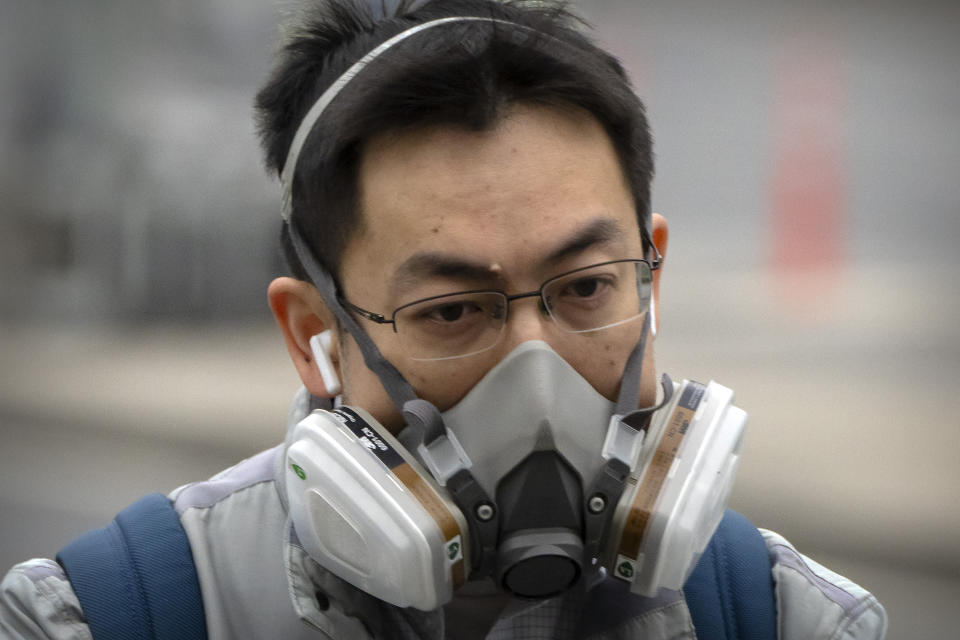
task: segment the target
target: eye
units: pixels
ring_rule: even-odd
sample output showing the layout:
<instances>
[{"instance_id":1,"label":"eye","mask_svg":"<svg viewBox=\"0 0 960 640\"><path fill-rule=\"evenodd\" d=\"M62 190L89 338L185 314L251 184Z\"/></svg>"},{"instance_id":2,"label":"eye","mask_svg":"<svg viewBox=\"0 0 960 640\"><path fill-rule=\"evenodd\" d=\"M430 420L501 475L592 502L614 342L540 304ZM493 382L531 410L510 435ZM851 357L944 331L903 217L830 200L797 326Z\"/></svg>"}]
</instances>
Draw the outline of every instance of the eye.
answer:
<instances>
[{"instance_id":1,"label":"eye","mask_svg":"<svg viewBox=\"0 0 960 640\"><path fill-rule=\"evenodd\" d=\"M483 310L480 306L472 302L453 302L439 305L425 309L419 314L421 318L441 324L451 324L468 319L473 314L481 313Z\"/></svg>"},{"instance_id":2,"label":"eye","mask_svg":"<svg viewBox=\"0 0 960 640\"><path fill-rule=\"evenodd\" d=\"M576 279L566 284L560 294L560 295L569 299L588 299L600 295L608 288L613 286L612 278L600 276L589 276Z\"/></svg>"},{"instance_id":3,"label":"eye","mask_svg":"<svg viewBox=\"0 0 960 640\"><path fill-rule=\"evenodd\" d=\"M594 294L597 290L600 284L597 278L587 278L578 280L571 284L569 288L573 294L582 297L588 297Z\"/></svg>"},{"instance_id":4,"label":"eye","mask_svg":"<svg viewBox=\"0 0 960 640\"><path fill-rule=\"evenodd\" d=\"M595 269L585 273L575 274L568 278L555 281L544 291L550 312L561 317L577 314L578 318L576 324L589 322L581 315L587 313L593 314L606 311L617 301L619 280L618 274L610 270Z\"/></svg>"},{"instance_id":5,"label":"eye","mask_svg":"<svg viewBox=\"0 0 960 640\"><path fill-rule=\"evenodd\" d=\"M462 302L455 304L449 304L433 309L429 315L431 318L445 322L454 322L460 319L465 313L465 306Z\"/></svg>"}]
</instances>

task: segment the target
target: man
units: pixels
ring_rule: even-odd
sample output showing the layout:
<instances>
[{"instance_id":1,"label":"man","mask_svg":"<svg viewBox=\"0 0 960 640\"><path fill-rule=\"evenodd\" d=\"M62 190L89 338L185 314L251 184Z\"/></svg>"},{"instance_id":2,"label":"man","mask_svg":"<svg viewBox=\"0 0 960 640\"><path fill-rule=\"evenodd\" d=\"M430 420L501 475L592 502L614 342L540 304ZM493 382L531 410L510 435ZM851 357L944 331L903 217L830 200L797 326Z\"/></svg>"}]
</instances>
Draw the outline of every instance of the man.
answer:
<instances>
[{"instance_id":1,"label":"man","mask_svg":"<svg viewBox=\"0 0 960 640\"><path fill-rule=\"evenodd\" d=\"M696 638L689 594L667 580L653 577L648 594L610 576L595 561L609 552L614 529L629 527L612 507L639 473L645 431L653 439L663 411L679 411L690 385L655 384L652 342L668 235L666 220L650 213L651 145L643 110L617 62L572 28L570 15L551 4L461 0L389 3L331 0L306 11L256 102L268 165L281 175L285 196L283 242L293 276L275 279L268 299L304 387L291 408L287 441L207 481L180 488L171 495L197 569L207 632L214 638L457 638ZM781 537L765 531L781 638L883 637L886 614L871 594L801 556ZM3 582L0 623L6 636L89 637L84 610L71 583L72 565L36 560L14 567ZM628 559L620 579L647 571L641 554ZM691 552L677 556L683 579L696 561ZM441 554L421 540L439 538Z\"/></svg>"}]
</instances>

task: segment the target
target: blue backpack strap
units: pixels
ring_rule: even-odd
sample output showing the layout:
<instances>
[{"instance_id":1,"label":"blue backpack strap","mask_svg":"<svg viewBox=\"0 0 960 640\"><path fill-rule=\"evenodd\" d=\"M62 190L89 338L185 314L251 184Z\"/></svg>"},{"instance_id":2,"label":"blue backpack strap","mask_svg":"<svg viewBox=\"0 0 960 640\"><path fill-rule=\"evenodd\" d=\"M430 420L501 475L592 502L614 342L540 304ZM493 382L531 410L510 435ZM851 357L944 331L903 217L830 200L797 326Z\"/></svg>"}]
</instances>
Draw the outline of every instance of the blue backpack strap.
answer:
<instances>
[{"instance_id":1,"label":"blue backpack strap","mask_svg":"<svg viewBox=\"0 0 960 640\"><path fill-rule=\"evenodd\" d=\"M146 496L120 512L108 526L84 533L60 551L56 559L63 567L77 595L93 637L99 639L157 640L169 638L205 640L207 636L201 592L189 542L178 515L167 497L158 493Z\"/></svg>"},{"instance_id":2,"label":"blue backpack strap","mask_svg":"<svg viewBox=\"0 0 960 640\"><path fill-rule=\"evenodd\" d=\"M777 640L776 610L773 580L768 550L760 533L752 523L737 512L727 510L720 524L683 589L698 637L713 640Z\"/></svg>"}]
</instances>

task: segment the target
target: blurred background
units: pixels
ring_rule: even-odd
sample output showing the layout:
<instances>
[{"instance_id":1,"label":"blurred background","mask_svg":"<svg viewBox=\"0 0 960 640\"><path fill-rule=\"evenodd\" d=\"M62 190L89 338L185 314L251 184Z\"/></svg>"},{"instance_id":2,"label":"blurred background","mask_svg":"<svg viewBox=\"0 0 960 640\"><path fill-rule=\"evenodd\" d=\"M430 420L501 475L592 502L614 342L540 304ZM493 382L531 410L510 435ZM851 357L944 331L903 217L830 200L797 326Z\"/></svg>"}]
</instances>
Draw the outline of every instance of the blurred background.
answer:
<instances>
[{"instance_id":1,"label":"blurred background","mask_svg":"<svg viewBox=\"0 0 960 640\"><path fill-rule=\"evenodd\" d=\"M659 367L675 376L717 381L733 388L750 417L748 437L732 504L759 525L781 532L807 554L874 591L889 610L891 638L943 638L955 634L960 596L960 325L960 73L960 4L942 1L763 2L756 0L637 2L597 0L578 4L601 42L622 58L648 108L658 153L653 205L672 225L656 346ZM279 188L262 170L252 120L252 97L266 75L281 21L294 4L245 0L170 0L150 4L109 0L0 0L0 513L0 571L29 556L52 556L63 544L150 490L164 491L209 475L282 439L287 401L299 384L266 308L265 287L278 268Z\"/></svg>"}]
</instances>

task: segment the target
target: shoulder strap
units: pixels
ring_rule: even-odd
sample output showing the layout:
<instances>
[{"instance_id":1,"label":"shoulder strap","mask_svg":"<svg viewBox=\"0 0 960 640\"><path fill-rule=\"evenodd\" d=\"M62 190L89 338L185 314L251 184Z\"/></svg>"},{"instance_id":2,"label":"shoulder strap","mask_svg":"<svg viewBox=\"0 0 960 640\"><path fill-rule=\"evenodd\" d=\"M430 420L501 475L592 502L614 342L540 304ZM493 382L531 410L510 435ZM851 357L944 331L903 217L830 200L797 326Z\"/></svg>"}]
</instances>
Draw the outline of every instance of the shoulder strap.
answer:
<instances>
[{"instance_id":1,"label":"shoulder strap","mask_svg":"<svg viewBox=\"0 0 960 640\"><path fill-rule=\"evenodd\" d=\"M720 640L776 640L777 634L775 596L769 553L761 535L753 524L737 512L727 510L720 524L683 589L698 637Z\"/></svg>"},{"instance_id":2,"label":"shoulder strap","mask_svg":"<svg viewBox=\"0 0 960 640\"><path fill-rule=\"evenodd\" d=\"M157 493L146 496L120 512L108 526L84 533L60 551L56 559L63 567L76 593L94 639L158 640L168 638L206 640L206 630L202 598L189 542L178 515L166 495Z\"/></svg>"}]
</instances>

